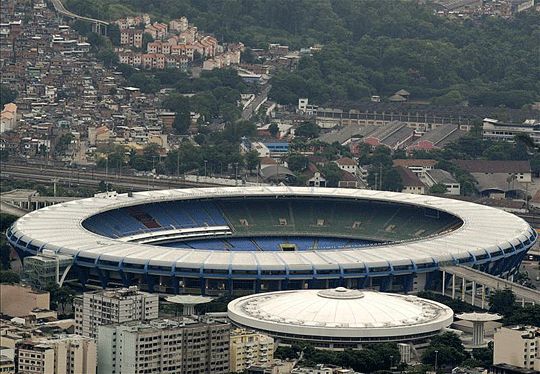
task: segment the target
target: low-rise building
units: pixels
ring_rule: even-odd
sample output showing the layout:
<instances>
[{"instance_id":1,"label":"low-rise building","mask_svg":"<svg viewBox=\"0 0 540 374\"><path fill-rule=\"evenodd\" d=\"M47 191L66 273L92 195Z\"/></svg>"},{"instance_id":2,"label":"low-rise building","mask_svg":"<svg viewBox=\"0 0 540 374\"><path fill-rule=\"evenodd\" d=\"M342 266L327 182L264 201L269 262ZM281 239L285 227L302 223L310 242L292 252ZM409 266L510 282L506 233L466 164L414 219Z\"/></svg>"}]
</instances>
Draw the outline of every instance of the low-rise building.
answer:
<instances>
[{"instance_id":1,"label":"low-rise building","mask_svg":"<svg viewBox=\"0 0 540 374\"><path fill-rule=\"evenodd\" d=\"M444 148L447 144L451 143L466 135L466 131L461 130L458 124L448 124L446 125L441 125L427 132L419 138L414 141L411 145L407 147L407 151L422 150L430 151L431 150Z\"/></svg>"},{"instance_id":2,"label":"low-rise building","mask_svg":"<svg viewBox=\"0 0 540 374\"><path fill-rule=\"evenodd\" d=\"M443 185L446 189L445 194L452 195L460 195L460 183L448 172L444 170L440 169L434 169L426 171L422 179L425 184L429 187L436 185Z\"/></svg>"},{"instance_id":3,"label":"low-rise building","mask_svg":"<svg viewBox=\"0 0 540 374\"><path fill-rule=\"evenodd\" d=\"M128 374L159 373L182 373L186 374L207 373L224 374L229 372L229 342L230 324L208 321L202 321L186 318L179 321L157 319L149 322L141 322L135 321L127 323L100 326L98 336L98 373Z\"/></svg>"},{"instance_id":4,"label":"low-rise building","mask_svg":"<svg viewBox=\"0 0 540 374\"><path fill-rule=\"evenodd\" d=\"M516 123L504 122L496 119L484 118L482 126L483 136L484 139L499 141L509 141L513 142L516 135L520 134L529 135L535 144L540 144L540 122L533 119L527 120L520 124Z\"/></svg>"},{"instance_id":5,"label":"low-rise building","mask_svg":"<svg viewBox=\"0 0 540 374\"><path fill-rule=\"evenodd\" d=\"M394 121L381 125L363 139L364 143L374 147L379 146L385 146L393 150L396 150L402 148L412 140L414 134L414 130L408 127L406 123L398 121Z\"/></svg>"},{"instance_id":6,"label":"low-rise building","mask_svg":"<svg viewBox=\"0 0 540 374\"><path fill-rule=\"evenodd\" d=\"M230 366L229 370L232 372L242 372L251 366L269 363L273 360L274 344L274 339L271 337L257 332L244 329L235 329L231 331L230 342Z\"/></svg>"},{"instance_id":7,"label":"low-rise building","mask_svg":"<svg viewBox=\"0 0 540 374\"><path fill-rule=\"evenodd\" d=\"M401 192L405 193L418 194L425 194L426 188L424 184L412 171L407 168L403 167L396 167L396 170L400 176L402 180L403 186Z\"/></svg>"},{"instance_id":8,"label":"low-rise building","mask_svg":"<svg viewBox=\"0 0 540 374\"><path fill-rule=\"evenodd\" d=\"M423 178L425 173L430 170L434 170L437 161L433 159L394 159L393 162L393 166L399 166L404 167L409 169L416 175L420 178Z\"/></svg>"},{"instance_id":9,"label":"low-rise building","mask_svg":"<svg viewBox=\"0 0 540 374\"><path fill-rule=\"evenodd\" d=\"M343 157L339 159L335 161L335 162L340 169L344 171L348 172L354 175L358 175L358 166L356 161L350 158L347 157Z\"/></svg>"},{"instance_id":10,"label":"low-rise building","mask_svg":"<svg viewBox=\"0 0 540 374\"><path fill-rule=\"evenodd\" d=\"M496 198L517 197L524 198L528 188L527 184L532 182L531 166L529 161L519 161L507 160L503 161L485 160L455 160L452 162L462 169L470 173L475 179L477 183L476 188L485 196Z\"/></svg>"}]
</instances>

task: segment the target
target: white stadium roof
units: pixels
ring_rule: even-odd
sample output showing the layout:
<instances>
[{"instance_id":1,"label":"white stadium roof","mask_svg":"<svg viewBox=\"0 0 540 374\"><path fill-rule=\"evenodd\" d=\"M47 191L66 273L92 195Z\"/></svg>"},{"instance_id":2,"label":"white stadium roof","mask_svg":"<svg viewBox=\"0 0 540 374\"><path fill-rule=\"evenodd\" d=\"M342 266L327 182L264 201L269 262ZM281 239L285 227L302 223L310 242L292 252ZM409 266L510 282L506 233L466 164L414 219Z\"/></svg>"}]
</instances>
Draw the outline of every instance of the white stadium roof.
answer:
<instances>
[{"instance_id":1,"label":"white stadium roof","mask_svg":"<svg viewBox=\"0 0 540 374\"><path fill-rule=\"evenodd\" d=\"M436 302L409 295L402 295L346 289L341 286L335 289L282 291L251 295L232 300L228 306L228 316L234 323L247 327L272 333L316 337L360 338L365 337L396 337L423 334L438 331L449 326L453 320L453 311L448 307Z\"/></svg>"},{"instance_id":2,"label":"white stadium roof","mask_svg":"<svg viewBox=\"0 0 540 374\"><path fill-rule=\"evenodd\" d=\"M344 269L353 269L361 267L393 266L450 261L493 253L501 253L501 249L516 245L529 239L533 233L529 225L521 218L501 210L467 202L430 196L367 190L269 186L255 187L234 187L168 190L141 192L135 192L130 196L123 194L107 198L97 197L71 201L37 210L22 217L13 226L13 232L17 238L38 248L45 248L54 252L87 258L157 266L175 266L181 268L227 269L238 270L283 270L334 269L338 267ZM285 252L201 250L174 248L123 241L99 235L89 231L81 225L84 220L103 211L135 205L166 201L234 197L270 197L274 196L321 197L380 201L409 204L447 212L458 217L463 221L463 225L454 231L413 241L398 242L368 247L318 251Z\"/></svg>"}]
</instances>

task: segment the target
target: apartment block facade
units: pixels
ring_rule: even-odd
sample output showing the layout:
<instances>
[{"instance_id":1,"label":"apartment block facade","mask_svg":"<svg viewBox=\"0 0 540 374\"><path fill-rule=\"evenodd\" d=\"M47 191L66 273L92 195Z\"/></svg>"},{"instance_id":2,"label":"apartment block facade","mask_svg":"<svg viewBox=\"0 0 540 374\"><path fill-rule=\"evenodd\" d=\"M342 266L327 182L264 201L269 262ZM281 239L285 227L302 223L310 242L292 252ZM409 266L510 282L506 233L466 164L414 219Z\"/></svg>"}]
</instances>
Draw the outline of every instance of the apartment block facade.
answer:
<instances>
[{"instance_id":1,"label":"apartment block facade","mask_svg":"<svg viewBox=\"0 0 540 374\"><path fill-rule=\"evenodd\" d=\"M236 329L231 332L230 343L230 372L243 372L253 365L263 365L272 362L274 349L274 339L269 336L252 331L241 329Z\"/></svg>"},{"instance_id":2,"label":"apartment block facade","mask_svg":"<svg viewBox=\"0 0 540 374\"><path fill-rule=\"evenodd\" d=\"M99 327L98 340L98 373L103 374L181 373L186 374L213 373L218 374L229 373L229 344L230 324L208 321L206 322L185 318L177 321L159 319L147 322L133 322Z\"/></svg>"},{"instance_id":3,"label":"apartment block facade","mask_svg":"<svg viewBox=\"0 0 540 374\"><path fill-rule=\"evenodd\" d=\"M508 364L526 369L540 371L540 328L532 326L512 326L508 327L502 327L496 330L494 337L494 364Z\"/></svg>"},{"instance_id":4,"label":"apartment block facade","mask_svg":"<svg viewBox=\"0 0 540 374\"><path fill-rule=\"evenodd\" d=\"M112 290L108 289L91 292L87 292L81 297L74 299L75 317L75 333L87 337L96 338L99 325L117 324L132 321L141 321L154 319L158 318L159 299L158 295L139 291L137 287L130 287L128 288L116 289Z\"/></svg>"},{"instance_id":5,"label":"apartment block facade","mask_svg":"<svg viewBox=\"0 0 540 374\"><path fill-rule=\"evenodd\" d=\"M32 374L96 374L96 346L93 339L74 335L65 335L56 337L36 339L22 342L17 344L16 351L17 373Z\"/></svg>"}]
</instances>

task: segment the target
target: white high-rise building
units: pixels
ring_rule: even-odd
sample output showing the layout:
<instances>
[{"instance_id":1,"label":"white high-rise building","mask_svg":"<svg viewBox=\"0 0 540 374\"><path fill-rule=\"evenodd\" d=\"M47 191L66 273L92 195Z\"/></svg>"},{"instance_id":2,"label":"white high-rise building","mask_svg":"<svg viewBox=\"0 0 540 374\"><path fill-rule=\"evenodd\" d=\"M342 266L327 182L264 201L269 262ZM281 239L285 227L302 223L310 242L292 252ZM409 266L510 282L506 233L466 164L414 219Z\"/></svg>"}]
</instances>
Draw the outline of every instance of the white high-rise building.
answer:
<instances>
[{"instance_id":1,"label":"white high-rise building","mask_svg":"<svg viewBox=\"0 0 540 374\"><path fill-rule=\"evenodd\" d=\"M496 330L494 337L494 364L499 364L504 363L523 368L540 371L540 327L528 326L512 326L510 327L502 327Z\"/></svg>"},{"instance_id":2,"label":"white high-rise building","mask_svg":"<svg viewBox=\"0 0 540 374\"><path fill-rule=\"evenodd\" d=\"M48 338L36 338L16 344L17 373L29 374L96 374L96 345L93 339L75 335L61 335Z\"/></svg>"},{"instance_id":3,"label":"white high-rise building","mask_svg":"<svg viewBox=\"0 0 540 374\"><path fill-rule=\"evenodd\" d=\"M273 360L274 344L274 339L271 337L254 331L243 329L236 329L231 331L230 344L230 372L242 372L246 370L252 365L259 365L269 363Z\"/></svg>"},{"instance_id":4,"label":"white high-rise building","mask_svg":"<svg viewBox=\"0 0 540 374\"><path fill-rule=\"evenodd\" d=\"M133 287L118 289L110 289L84 293L82 297L74 299L75 315L75 333L88 337L96 338L98 326L110 324L122 323L132 321L141 321L154 319L158 318L159 299L158 295L139 291L137 287Z\"/></svg>"},{"instance_id":5,"label":"white high-rise building","mask_svg":"<svg viewBox=\"0 0 540 374\"><path fill-rule=\"evenodd\" d=\"M200 321L189 318L185 318L179 321L165 320L161 319L144 322L135 321L122 324L100 326L98 336L98 374L131 374L156 373L171 374L175 373L192 374L204 373L223 374L229 373L229 341L230 325L226 323Z\"/></svg>"}]
</instances>

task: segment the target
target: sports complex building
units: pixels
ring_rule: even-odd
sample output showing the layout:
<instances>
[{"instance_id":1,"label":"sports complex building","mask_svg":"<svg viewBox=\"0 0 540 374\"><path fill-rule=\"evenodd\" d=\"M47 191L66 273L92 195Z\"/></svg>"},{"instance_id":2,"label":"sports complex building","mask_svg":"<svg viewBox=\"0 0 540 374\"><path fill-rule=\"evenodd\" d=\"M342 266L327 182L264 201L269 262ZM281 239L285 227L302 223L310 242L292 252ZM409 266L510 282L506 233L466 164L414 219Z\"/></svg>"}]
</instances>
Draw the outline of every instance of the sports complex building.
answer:
<instances>
[{"instance_id":1,"label":"sports complex building","mask_svg":"<svg viewBox=\"0 0 540 374\"><path fill-rule=\"evenodd\" d=\"M452 324L454 317L452 309L440 303L410 295L354 290L339 287L334 289L316 290L296 290L271 292L244 296L231 301L228 306L228 316L235 325L252 329L274 337L282 344L291 344L297 342L309 342L318 347L335 349L352 348L361 348L363 344L382 342L413 342L417 345L425 343L428 338L438 334Z\"/></svg>"},{"instance_id":2,"label":"sports complex building","mask_svg":"<svg viewBox=\"0 0 540 374\"><path fill-rule=\"evenodd\" d=\"M444 198L369 190L265 186L167 190L105 195L58 204L29 213L14 223L7 233L8 239L22 257L43 252L72 257L72 265L65 271L85 286L111 287L136 285L150 291L170 293L232 294L240 295L263 291L334 288L339 286L401 292L436 287L440 279L439 267L447 265L465 265L499 276L508 275L517 269L523 257L536 240L537 234L524 220L498 209Z\"/></svg>"}]
</instances>

